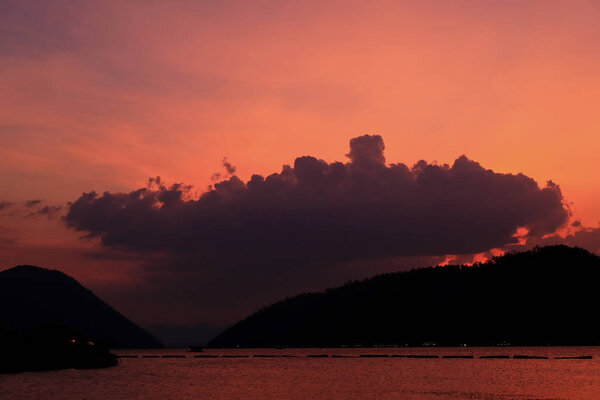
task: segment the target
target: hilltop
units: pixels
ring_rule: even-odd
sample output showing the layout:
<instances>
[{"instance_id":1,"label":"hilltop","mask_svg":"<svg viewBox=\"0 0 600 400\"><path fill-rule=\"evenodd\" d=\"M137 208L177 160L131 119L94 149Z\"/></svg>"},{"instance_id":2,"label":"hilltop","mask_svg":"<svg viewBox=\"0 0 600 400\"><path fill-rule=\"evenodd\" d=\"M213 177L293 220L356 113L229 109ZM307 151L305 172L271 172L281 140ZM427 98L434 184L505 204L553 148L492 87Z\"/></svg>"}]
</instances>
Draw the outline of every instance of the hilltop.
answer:
<instances>
[{"instance_id":1,"label":"hilltop","mask_svg":"<svg viewBox=\"0 0 600 400\"><path fill-rule=\"evenodd\" d=\"M581 248L562 246L539 247L522 253L510 253L473 266L462 265L422 268L409 271L379 275L362 281L356 281L319 293L305 293L276 303L262 309L226 330L208 344L213 347L241 346L250 347L292 346L388 345L419 346L425 344L435 344L440 346L509 344L514 345L600 345L600 321L596 317L600 304L600 299L597 295L600 278L600 258Z\"/></svg>"},{"instance_id":2,"label":"hilltop","mask_svg":"<svg viewBox=\"0 0 600 400\"><path fill-rule=\"evenodd\" d=\"M58 324L79 330L86 335L108 343L113 347L130 348L153 348L162 347L161 343L150 334L116 311L71 277L59 271L26 265L22 265L0 272L0 325L13 330L23 330L47 324Z\"/></svg>"}]
</instances>

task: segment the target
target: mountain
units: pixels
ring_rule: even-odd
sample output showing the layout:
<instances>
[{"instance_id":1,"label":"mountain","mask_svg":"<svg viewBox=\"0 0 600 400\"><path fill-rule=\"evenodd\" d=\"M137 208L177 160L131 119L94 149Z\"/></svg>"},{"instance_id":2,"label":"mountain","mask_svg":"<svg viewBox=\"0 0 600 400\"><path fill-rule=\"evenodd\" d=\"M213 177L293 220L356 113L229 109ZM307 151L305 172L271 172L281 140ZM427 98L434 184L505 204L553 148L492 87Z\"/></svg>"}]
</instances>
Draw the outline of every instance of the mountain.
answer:
<instances>
[{"instance_id":1,"label":"mountain","mask_svg":"<svg viewBox=\"0 0 600 400\"><path fill-rule=\"evenodd\" d=\"M146 329L169 348L186 348L192 346L205 346L209 340L226 329L222 327L217 327L202 323L191 326L174 326L158 325L149 327Z\"/></svg>"},{"instance_id":2,"label":"mountain","mask_svg":"<svg viewBox=\"0 0 600 400\"><path fill-rule=\"evenodd\" d=\"M30 371L43 371L63 369L78 369L101 368L119 365L117 356L109 352L107 344L92 338L73 328L54 324L45 324L22 331L14 331L0 326L0 373L12 373Z\"/></svg>"},{"instance_id":3,"label":"mountain","mask_svg":"<svg viewBox=\"0 0 600 400\"><path fill-rule=\"evenodd\" d=\"M22 330L50 323L63 325L77 329L96 339L110 342L113 347L130 348L153 348L162 347L162 344L151 335L116 311L71 277L59 271L23 265L0 272L0 325L16 330Z\"/></svg>"},{"instance_id":4,"label":"mountain","mask_svg":"<svg viewBox=\"0 0 600 400\"><path fill-rule=\"evenodd\" d=\"M223 332L209 343L210 347L233 346L258 347L285 346L398 345L418 346L428 344L455 346L463 344L474 345L600 345L600 319L596 318L599 310L600 258L582 249L563 246L550 246L519 253L511 253L474 266L457 265L424 268L403 272L379 275L367 280L351 282L341 287L329 289L322 293L306 293L284 300L262 309Z\"/></svg>"}]
</instances>

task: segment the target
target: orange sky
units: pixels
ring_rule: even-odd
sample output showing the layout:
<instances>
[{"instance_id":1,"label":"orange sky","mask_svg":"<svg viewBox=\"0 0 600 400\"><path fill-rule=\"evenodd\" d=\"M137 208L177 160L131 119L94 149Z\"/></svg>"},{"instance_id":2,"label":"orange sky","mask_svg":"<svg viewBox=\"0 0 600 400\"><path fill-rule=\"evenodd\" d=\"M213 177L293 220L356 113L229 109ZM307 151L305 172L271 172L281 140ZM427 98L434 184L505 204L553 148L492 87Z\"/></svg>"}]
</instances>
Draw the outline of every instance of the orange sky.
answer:
<instances>
[{"instance_id":1,"label":"orange sky","mask_svg":"<svg viewBox=\"0 0 600 400\"><path fill-rule=\"evenodd\" d=\"M421 159L449 163L462 154L497 172L522 172L543 184L547 179L559 184L577 219L592 227L600 220L600 111L600 3L593 1L424 1L209 2L173 1L84 2L54 1L41 4L7 1L0 6L0 201L20 202L40 198L53 205L75 200L83 191L127 191L144 186L148 177L160 175L168 182L184 182L204 190L225 156L237 167L240 178L275 172L298 156L309 154L329 161L344 160L349 139L365 133L378 133L385 139L387 161L411 164ZM0 249L0 266L44 261L49 251L67 253L83 244L56 220L25 219L0 213L0 227L19 242L20 248ZM78 265L78 274L90 280L104 278ZM52 257L49 264L65 264L60 256ZM75 270L78 261L66 262L71 273Z\"/></svg>"}]
</instances>

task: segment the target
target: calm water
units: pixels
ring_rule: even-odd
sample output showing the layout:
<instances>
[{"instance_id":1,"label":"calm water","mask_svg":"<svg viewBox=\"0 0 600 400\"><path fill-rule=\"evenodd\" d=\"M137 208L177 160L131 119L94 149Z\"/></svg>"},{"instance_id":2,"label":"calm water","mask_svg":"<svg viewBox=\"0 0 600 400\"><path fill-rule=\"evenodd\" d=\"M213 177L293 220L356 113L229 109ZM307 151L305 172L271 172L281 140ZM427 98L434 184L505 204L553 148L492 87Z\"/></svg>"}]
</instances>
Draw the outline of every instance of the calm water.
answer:
<instances>
[{"instance_id":1,"label":"calm water","mask_svg":"<svg viewBox=\"0 0 600 400\"><path fill-rule=\"evenodd\" d=\"M252 399L374 399L431 400L460 399L600 399L600 347L559 348L439 348L409 349L401 348L357 349L208 350L202 353L188 353L182 350L138 351L119 351L119 355L136 354L139 358L123 358L120 366L108 369L83 371L76 370L0 375L0 399L89 399L209 399L213 400ZM475 355L475 359L359 358L359 354L420 355ZM480 359L480 355L535 355L552 357L548 359ZM552 359L556 356L575 356L592 355L592 360ZM185 355L187 358L142 358L143 355L175 355ZM346 355L350 358L310 358L306 355ZM259 358L252 355L287 355L296 357ZM223 358L224 355L251 355L247 358ZM194 358L195 355L219 355L219 358Z\"/></svg>"}]
</instances>

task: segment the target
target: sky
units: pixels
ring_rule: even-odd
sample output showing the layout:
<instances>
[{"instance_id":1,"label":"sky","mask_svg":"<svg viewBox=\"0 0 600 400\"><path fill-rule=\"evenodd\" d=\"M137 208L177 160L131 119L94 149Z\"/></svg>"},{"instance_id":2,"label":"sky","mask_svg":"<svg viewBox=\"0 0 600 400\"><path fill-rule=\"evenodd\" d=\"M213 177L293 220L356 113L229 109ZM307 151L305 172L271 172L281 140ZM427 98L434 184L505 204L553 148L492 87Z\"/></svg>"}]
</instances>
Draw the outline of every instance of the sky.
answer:
<instances>
[{"instance_id":1,"label":"sky","mask_svg":"<svg viewBox=\"0 0 600 400\"><path fill-rule=\"evenodd\" d=\"M139 324L229 324L266 304L306 290L317 290L379 273L450 262L470 262L535 244L566 243L600 251L600 134L600 3L593 1L255 1L20 1L0 0L0 268L31 264L63 270Z\"/></svg>"}]
</instances>

